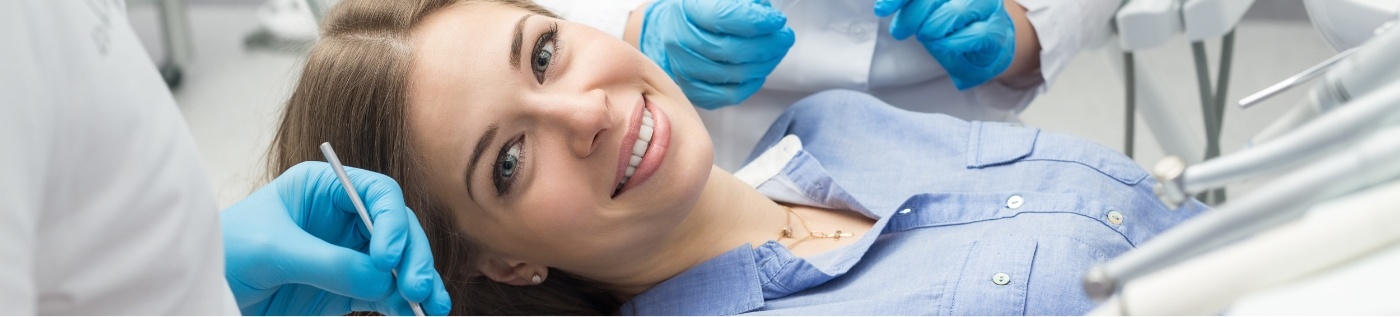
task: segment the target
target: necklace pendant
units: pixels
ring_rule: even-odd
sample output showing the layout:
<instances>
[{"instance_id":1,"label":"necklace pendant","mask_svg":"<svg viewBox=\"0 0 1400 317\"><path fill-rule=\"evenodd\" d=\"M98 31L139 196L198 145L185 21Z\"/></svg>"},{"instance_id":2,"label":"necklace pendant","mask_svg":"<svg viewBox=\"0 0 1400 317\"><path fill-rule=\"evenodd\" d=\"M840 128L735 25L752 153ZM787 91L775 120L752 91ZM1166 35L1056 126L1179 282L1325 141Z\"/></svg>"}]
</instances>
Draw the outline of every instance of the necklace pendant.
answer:
<instances>
[{"instance_id":1,"label":"necklace pendant","mask_svg":"<svg viewBox=\"0 0 1400 317\"><path fill-rule=\"evenodd\" d=\"M780 232L780 237L783 238L791 238L793 237L793 233L792 229L787 227L783 227Z\"/></svg>"}]
</instances>

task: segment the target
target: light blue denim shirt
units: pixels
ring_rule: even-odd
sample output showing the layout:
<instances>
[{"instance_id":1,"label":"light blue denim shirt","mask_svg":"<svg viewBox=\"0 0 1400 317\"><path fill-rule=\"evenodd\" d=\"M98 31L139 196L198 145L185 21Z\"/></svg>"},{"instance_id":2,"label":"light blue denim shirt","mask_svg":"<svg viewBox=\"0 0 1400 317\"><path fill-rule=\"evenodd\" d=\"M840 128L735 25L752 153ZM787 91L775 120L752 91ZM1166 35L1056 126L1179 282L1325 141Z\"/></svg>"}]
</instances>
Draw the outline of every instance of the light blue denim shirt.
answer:
<instances>
[{"instance_id":1,"label":"light blue denim shirt","mask_svg":"<svg viewBox=\"0 0 1400 317\"><path fill-rule=\"evenodd\" d=\"M757 247L743 245L690 269L633 298L620 309L624 315L719 315L742 314L823 315L1082 315L1097 305L1082 292L1081 279L1091 266L1129 250L1162 231L1206 209L1194 200L1179 211L1166 209L1152 194L1153 179L1130 159L1113 150L1082 139L1007 123L967 122L943 115L906 112L858 92L831 90L795 103L768 131L747 165L735 174L775 201L847 210L878 220L870 231L854 244L809 258L798 258L774 240Z\"/></svg>"}]
</instances>

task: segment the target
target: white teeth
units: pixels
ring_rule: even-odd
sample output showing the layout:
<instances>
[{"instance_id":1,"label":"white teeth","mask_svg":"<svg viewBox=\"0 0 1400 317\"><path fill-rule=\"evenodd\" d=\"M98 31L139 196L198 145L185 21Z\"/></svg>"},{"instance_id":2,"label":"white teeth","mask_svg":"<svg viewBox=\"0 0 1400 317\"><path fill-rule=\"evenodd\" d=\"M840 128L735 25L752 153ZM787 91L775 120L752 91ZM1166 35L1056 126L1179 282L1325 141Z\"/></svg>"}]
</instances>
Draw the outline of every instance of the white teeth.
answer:
<instances>
[{"instance_id":1,"label":"white teeth","mask_svg":"<svg viewBox=\"0 0 1400 317\"><path fill-rule=\"evenodd\" d=\"M647 150L649 144L653 136L655 123L653 119L652 114L649 110L643 108L643 113L642 126L638 133L638 138L633 147L632 155L629 160L628 165L625 171L624 176L619 183L619 188L627 183L630 178L635 172Z\"/></svg>"},{"instance_id":2,"label":"white teeth","mask_svg":"<svg viewBox=\"0 0 1400 317\"><path fill-rule=\"evenodd\" d=\"M654 131L652 127L648 126L641 127L638 135L640 140L650 142Z\"/></svg>"},{"instance_id":3,"label":"white teeth","mask_svg":"<svg viewBox=\"0 0 1400 317\"><path fill-rule=\"evenodd\" d=\"M635 155L642 156L645 154L649 141L637 140L634 146L632 154Z\"/></svg>"}]
</instances>

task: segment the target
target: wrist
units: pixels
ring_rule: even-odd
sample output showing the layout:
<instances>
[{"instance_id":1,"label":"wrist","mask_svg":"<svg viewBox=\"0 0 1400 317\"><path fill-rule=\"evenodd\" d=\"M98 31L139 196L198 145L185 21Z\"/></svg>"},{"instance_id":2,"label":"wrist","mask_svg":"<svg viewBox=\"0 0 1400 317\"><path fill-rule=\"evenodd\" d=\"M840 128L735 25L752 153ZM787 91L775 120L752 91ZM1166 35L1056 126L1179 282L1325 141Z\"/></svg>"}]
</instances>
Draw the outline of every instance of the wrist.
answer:
<instances>
[{"instance_id":1,"label":"wrist","mask_svg":"<svg viewBox=\"0 0 1400 317\"><path fill-rule=\"evenodd\" d=\"M1019 4L1016 0L1004 0L1004 8L1012 20L1014 28L1015 45L1012 64L996 78L1012 78L1023 75L1034 73L1040 69L1040 57L1041 49L1036 30L1029 20L1027 9Z\"/></svg>"},{"instance_id":2,"label":"wrist","mask_svg":"<svg viewBox=\"0 0 1400 317\"><path fill-rule=\"evenodd\" d=\"M623 35L623 40L634 47L640 49L640 37L647 9L652 3L652 1L647 1L632 10L629 14Z\"/></svg>"}]
</instances>

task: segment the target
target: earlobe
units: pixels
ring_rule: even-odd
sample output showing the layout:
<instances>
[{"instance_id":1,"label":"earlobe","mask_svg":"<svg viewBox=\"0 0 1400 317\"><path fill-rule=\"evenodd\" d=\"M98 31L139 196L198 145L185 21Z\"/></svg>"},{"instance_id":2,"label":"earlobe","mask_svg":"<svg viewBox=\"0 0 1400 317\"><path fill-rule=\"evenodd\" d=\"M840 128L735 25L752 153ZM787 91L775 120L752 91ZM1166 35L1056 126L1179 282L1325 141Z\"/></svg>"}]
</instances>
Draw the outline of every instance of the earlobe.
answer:
<instances>
[{"instance_id":1,"label":"earlobe","mask_svg":"<svg viewBox=\"0 0 1400 317\"><path fill-rule=\"evenodd\" d=\"M525 263L521 261L504 260L499 258L491 258L478 266L479 273L494 281L506 284L518 286L524 286L541 284L547 277L548 271L547 267L540 265Z\"/></svg>"}]
</instances>

